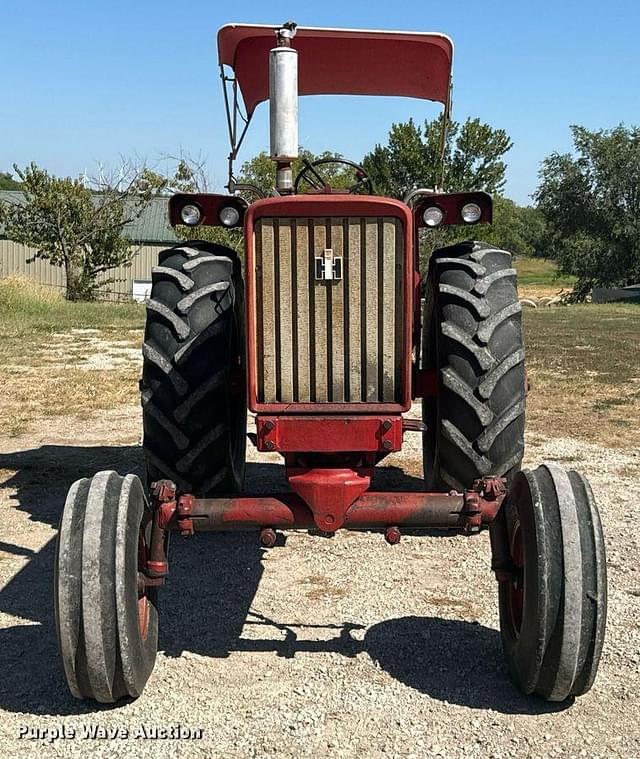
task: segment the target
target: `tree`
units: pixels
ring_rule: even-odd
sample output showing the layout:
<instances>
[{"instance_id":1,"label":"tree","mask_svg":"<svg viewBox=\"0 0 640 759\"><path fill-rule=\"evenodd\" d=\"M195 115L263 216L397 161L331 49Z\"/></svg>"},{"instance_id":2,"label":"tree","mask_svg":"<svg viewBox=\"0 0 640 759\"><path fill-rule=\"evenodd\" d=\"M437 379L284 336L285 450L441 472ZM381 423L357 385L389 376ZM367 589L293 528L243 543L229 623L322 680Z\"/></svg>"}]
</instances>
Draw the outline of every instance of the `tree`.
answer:
<instances>
[{"instance_id":1,"label":"tree","mask_svg":"<svg viewBox=\"0 0 640 759\"><path fill-rule=\"evenodd\" d=\"M504 130L493 128L477 119L468 119L462 126L457 122L451 122L448 130L444 154L444 165L441 159L441 140L443 116L427 122L422 128L411 119L407 122L392 125L386 146L377 145L373 151L365 156L363 164L378 193L401 199L414 189L442 187L450 191L463 191L482 190L492 193L500 193L504 187L506 167L503 157L512 148L512 142Z\"/></svg>"},{"instance_id":2,"label":"tree","mask_svg":"<svg viewBox=\"0 0 640 759\"><path fill-rule=\"evenodd\" d=\"M510 199L497 195L493 201L493 223L481 232L483 240L505 250L509 251L519 256L540 256L544 254L544 235L545 231L544 218L541 211L537 208L532 206L520 206Z\"/></svg>"},{"instance_id":3,"label":"tree","mask_svg":"<svg viewBox=\"0 0 640 759\"><path fill-rule=\"evenodd\" d=\"M136 171L125 165L116 180L100 179L90 189L79 179L56 177L32 163L24 169L14 168L22 184L23 200L16 202L0 201L0 221L4 226L4 233L10 239L36 249L34 257L49 260L52 265L65 267L66 279L66 297L70 300L85 300L95 298L99 290L115 280L111 279L98 280L100 275L118 266L130 264L134 252L123 233L124 226L140 215L152 196L158 189L154 179L144 171Z\"/></svg>"},{"instance_id":4,"label":"tree","mask_svg":"<svg viewBox=\"0 0 640 759\"><path fill-rule=\"evenodd\" d=\"M267 152L263 151L242 164L237 183L251 185L266 197L275 193L276 165ZM167 187L176 192L207 192L207 183L206 176L202 169L202 162L195 161L187 156L180 156L174 175L166 180ZM184 240L192 239L195 233L199 238L229 247L241 253L243 249L243 234L241 229L225 229L221 227L198 226L197 231L191 227L180 225L175 228L177 236ZM346 187L354 182L353 170L338 164L328 164L322 167L322 174L334 188ZM340 154L326 151L317 155L303 148L292 166L294 178L304 166L305 159L311 162L321 159L343 158ZM256 193L243 189L240 194L250 201L256 200Z\"/></svg>"},{"instance_id":5,"label":"tree","mask_svg":"<svg viewBox=\"0 0 640 759\"><path fill-rule=\"evenodd\" d=\"M574 142L574 154L552 154L543 161L536 198L547 225L546 244L563 273L573 274L578 278L574 291L575 300L584 299L594 286L624 286L640 282L640 127L626 127L622 125L610 130L590 131L574 124L571 128Z\"/></svg>"},{"instance_id":6,"label":"tree","mask_svg":"<svg viewBox=\"0 0 640 759\"><path fill-rule=\"evenodd\" d=\"M412 120L392 125L386 146L378 145L363 160L363 165L378 193L401 199L412 190L420 188L443 188L450 191L483 191L500 194L505 184L506 165L503 158L513 144L504 130L493 128L477 119L469 119L462 125L452 121L448 128L443 160L441 155L443 114L435 120L427 121L422 128ZM424 267L434 249L453 242L460 236L458 227L443 227L431 230L422 230L420 238L420 257Z\"/></svg>"},{"instance_id":7,"label":"tree","mask_svg":"<svg viewBox=\"0 0 640 759\"><path fill-rule=\"evenodd\" d=\"M518 213L521 219L523 239L526 245L530 248L530 252L522 254L534 257L550 258L546 242L547 237L545 217L538 206L530 205L518 207Z\"/></svg>"}]
</instances>

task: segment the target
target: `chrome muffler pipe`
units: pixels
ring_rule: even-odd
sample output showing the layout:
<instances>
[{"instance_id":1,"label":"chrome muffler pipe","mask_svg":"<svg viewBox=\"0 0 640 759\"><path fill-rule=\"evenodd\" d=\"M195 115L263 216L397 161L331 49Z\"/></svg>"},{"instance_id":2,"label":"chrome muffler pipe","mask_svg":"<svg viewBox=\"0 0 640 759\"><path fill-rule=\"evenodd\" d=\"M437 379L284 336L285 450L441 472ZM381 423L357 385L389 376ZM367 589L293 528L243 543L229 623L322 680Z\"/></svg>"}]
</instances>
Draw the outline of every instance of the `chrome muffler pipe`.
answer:
<instances>
[{"instance_id":1,"label":"chrome muffler pipe","mask_svg":"<svg viewBox=\"0 0 640 759\"><path fill-rule=\"evenodd\" d=\"M279 193L286 194L293 192L293 178L291 162L298 157L298 53L290 44L295 34L295 23L289 22L276 32L277 46L270 50L269 59L270 115L270 149L271 157L276 163L276 188Z\"/></svg>"}]
</instances>

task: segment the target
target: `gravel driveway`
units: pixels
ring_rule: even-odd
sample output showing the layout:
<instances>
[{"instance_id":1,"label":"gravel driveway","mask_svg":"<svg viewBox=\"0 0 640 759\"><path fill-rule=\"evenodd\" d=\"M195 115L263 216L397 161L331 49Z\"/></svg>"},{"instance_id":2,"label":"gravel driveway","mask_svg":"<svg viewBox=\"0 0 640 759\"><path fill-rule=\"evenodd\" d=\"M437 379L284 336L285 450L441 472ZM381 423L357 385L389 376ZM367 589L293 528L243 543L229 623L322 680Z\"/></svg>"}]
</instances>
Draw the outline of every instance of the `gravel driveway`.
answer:
<instances>
[{"instance_id":1,"label":"gravel driveway","mask_svg":"<svg viewBox=\"0 0 640 759\"><path fill-rule=\"evenodd\" d=\"M592 691L573 704L554 705L518 695L508 680L497 631L496 588L491 572L488 537L407 537L396 547L387 546L381 535L343 533L330 540L292 532L275 549L261 550L255 535L206 535L172 541L172 579L161 595L160 651L153 674L141 699L111 708L75 701L68 693L57 658L52 612L52 560L56 525L69 483L100 469L140 470L139 409L124 407L87 423L71 419L48 420L38 434L12 439L0 436L0 525L0 755L11 757L53 755L103 756L302 757L453 757L640 756L640 572L633 492L640 474L640 453L615 451L564 437L528 437L527 464L548 460L579 469L590 477L601 509L607 540L610 592L609 625L600 673ZM418 436L408 436L407 450L388 459L378 476L377 487L419 488L420 454ZM283 487L277 456L252 453L247 478L263 491Z\"/></svg>"}]
</instances>

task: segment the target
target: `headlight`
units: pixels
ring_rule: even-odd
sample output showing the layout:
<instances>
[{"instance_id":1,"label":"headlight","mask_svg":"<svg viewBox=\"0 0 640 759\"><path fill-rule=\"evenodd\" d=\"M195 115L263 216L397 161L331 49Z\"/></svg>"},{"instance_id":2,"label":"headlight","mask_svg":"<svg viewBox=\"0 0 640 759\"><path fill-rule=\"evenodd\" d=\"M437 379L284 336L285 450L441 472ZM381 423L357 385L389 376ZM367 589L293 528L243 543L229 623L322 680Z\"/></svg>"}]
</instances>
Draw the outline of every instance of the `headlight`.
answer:
<instances>
[{"instance_id":1,"label":"headlight","mask_svg":"<svg viewBox=\"0 0 640 759\"><path fill-rule=\"evenodd\" d=\"M427 207L423 213L423 219L426 226L431 227L435 227L442 223L444 217L444 213L440 207L434 205L434 206Z\"/></svg>"},{"instance_id":2,"label":"headlight","mask_svg":"<svg viewBox=\"0 0 640 759\"><path fill-rule=\"evenodd\" d=\"M237 225L240 219L240 213L236 207L232 206L226 206L221 209L219 213L219 217L220 221L224 226L228 227L232 227Z\"/></svg>"},{"instance_id":3,"label":"headlight","mask_svg":"<svg viewBox=\"0 0 640 759\"><path fill-rule=\"evenodd\" d=\"M470 224L475 223L479 221L482 215L482 210L478 204L474 203L468 203L462 206L461 215L464 222Z\"/></svg>"},{"instance_id":4,"label":"headlight","mask_svg":"<svg viewBox=\"0 0 640 759\"><path fill-rule=\"evenodd\" d=\"M189 226L195 226L201 221L201 212L198 206L191 204L186 204L180 211L180 215L184 223Z\"/></svg>"}]
</instances>

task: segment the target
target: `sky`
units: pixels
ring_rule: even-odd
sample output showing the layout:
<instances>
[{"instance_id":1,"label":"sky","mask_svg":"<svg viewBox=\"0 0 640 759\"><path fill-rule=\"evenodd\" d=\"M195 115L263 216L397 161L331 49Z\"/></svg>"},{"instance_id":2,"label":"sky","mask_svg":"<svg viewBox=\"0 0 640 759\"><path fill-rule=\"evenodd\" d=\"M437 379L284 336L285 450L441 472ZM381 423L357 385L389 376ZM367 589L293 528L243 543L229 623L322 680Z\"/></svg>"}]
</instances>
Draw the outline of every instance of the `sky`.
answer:
<instances>
[{"instance_id":1,"label":"sky","mask_svg":"<svg viewBox=\"0 0 640 759\"><path fill-rule=\"evenodd\" d=\"M571 150L570 124L579 124L591 129L611 128L619 123L640 124L640 2L629 0L554 0L491 2L339 0L309 0L303 3L246 0L242 3L190 0L179 3L165 0L0 0L0 171L33 161L59 175L95 174L99 164L114 168L124 155L162 167L161 157L182 152L205 158L214 188L221 189L226 180L227 134L215 44L217 28L231 22L274 24L293 19L300 25L445 32L455 41L453 118L462 121L471 116L506 130L515 144L508 156L506 195L523 204L531 202L541 161L551 152ZM437 104L413 99L317 96L300 99L300 142L314 153L330 149L356 161L385 138L392 122L433 118L439 111ZM257 110L239 160L268 148L268 104L262 104Z\"/></svg>"}]
</instances>

